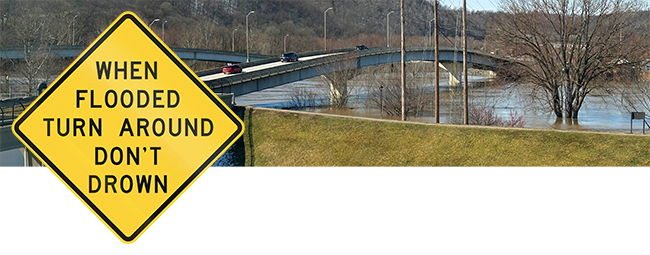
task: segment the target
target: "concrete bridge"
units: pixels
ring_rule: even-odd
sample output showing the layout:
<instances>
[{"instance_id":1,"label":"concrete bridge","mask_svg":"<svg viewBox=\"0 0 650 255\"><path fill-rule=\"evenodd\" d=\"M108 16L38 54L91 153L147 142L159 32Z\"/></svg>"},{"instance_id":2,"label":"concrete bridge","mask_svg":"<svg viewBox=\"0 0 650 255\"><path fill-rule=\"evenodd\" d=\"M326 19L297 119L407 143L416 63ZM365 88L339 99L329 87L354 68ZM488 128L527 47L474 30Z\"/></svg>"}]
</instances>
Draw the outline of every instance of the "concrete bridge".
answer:
<instances>
[{"instance_id":1,"label":"concrete bridge","mask_svg":"<svg viewBox=\"0 0 650 255\"><path fill-rule=\"evenodd\" d=\"M241 64L244 69L242 73L228 75L222 74L220 69L198 72L197 75L225 102L231 105L234 97L277 86L351 68L358 68L401 61L400 48L373 48L368 50L357 51L347 49L302 54L299 62L281 63L277 57L272 57L248 63ZM21 143L13 135L11 131L11 124L21 111L37 97L20 98L0 101L0 152L22 147ZM227 59L223 56L231 55L232 59L225 62L236 62L241 53L226 53L222 55L215 51L190 49L175 49L174 51L182 58L191 58L208 61L222 61ZM508 60L477 51L470 51L468 57L468 65L480 69L496 69L503 65L508 64ZM462 60L462 51L452 48L440 48L440 58L441 66L450 71L450 78L456 79L460 77L458 61ZM434 61L434 50L429 47L408 47L406 57L406 61ZM55 51L61 57L76 57L83 51L79 48L69 47L71 48L60 48ZM8 51L0 54L7 57L20 58L19 53ZM239 61L245 61L245 56Z\"/></svg>"},{"instance_id":2,"label":"concrete bridge","mask_svg":"<svg viewBox=\"0 0 650 255\"><path fill-rule=\"evenodd\" d=\"M200 61L227 62L237 63L246 62L246 53L225 51L200 49L182 48L171 48L178 57L183 60L187 60L195 62ZM39 55L43 54L50 57L65 58L75 58L78 56L85 50L86 46L80 45L52 45L45 47L33 47L29 49L31 53ZM26 50L24 47L0 47L0 59L24 59ZM267 55L250 54L251 61L255 61L272 57Z\"/></svg>"},{"instance_id":3,"label":"concrete bridge","mask_svg":"<svg viewBox=\"0 0 650 255\"><path fill-rule=\"evenodd\" d=\"M232 93L236 96L242 95L269 88L314 77L346 69L363 67L397 62L401 62L401 52L399 48L388 48L382 47L359 51L355 51L351 49L336 50L325 52L319 52L300 55L300 61L296 62L282 63L276 59L268 59L242 64L243 72L238 74L225 75L218 69L196 73L214 92L227 93ZM440 48L439 55L439 60L441 67L449 72L450 78L450 84L458 84L462 73L462 51L454 48ZM507 59L477 51L468 51L468 67L493 70L510 63ZM432 47L406 47L406 61L434 61L434 52Z\"/></svg>"}]
</instances>

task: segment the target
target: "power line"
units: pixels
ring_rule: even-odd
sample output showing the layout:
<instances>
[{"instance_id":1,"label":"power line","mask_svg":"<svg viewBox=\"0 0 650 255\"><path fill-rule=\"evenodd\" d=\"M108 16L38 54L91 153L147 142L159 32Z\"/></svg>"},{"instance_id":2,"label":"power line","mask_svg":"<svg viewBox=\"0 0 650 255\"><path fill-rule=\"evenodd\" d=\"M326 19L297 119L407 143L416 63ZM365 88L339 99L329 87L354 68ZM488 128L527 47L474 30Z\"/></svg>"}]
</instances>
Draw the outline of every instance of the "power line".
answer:
<instances>
[{"instance_id":1,"label":"power line","mask_svg":"<svg viewBox=\"0 0 650 255\"><path fill-rule=\"evenodd\" d=\"M477 1L475 2L479 4L479 7L480 5L483 10L487 9L479 2L481 1Z\"/></svg>"}]
</instances>

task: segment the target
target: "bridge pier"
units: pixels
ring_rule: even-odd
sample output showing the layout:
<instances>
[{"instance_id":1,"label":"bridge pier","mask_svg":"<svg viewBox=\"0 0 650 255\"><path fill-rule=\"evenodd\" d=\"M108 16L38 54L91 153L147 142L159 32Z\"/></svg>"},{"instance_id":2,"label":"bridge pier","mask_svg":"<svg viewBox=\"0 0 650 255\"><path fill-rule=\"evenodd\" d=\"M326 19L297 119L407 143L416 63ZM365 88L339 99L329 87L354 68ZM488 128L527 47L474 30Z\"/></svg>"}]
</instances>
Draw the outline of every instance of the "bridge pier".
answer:
<instances>
[{"instance_id":1,"label":"bridge pier","mask_svg":"<svg viewBox=\"0 0 650 255\"><path fill-rule=\"evenodd\" d=\"M188 60L183 60L183 61L187 66L191 68L194 64L198 63L198 60L196 59L190 59Z\"/></svg>"},{"instance_id":2,"label":"bridge pier","mask_svg":"<svg viewBox=\"0 0 650 255\"><path fill-rule=\"evenodd\" d=\"M34 156L32 152L23 147L24 148L20 148L21 153L23 154L24 164L25 167L39 166L43 166L43 164Z\"/></svg>"},{"instance_id":3,"label":"bridge pier","mask_svg":"<svg viewBox=\"0 0 650 255\"><path fill-rule=\"evenodd\" d=\"M349 68L350 69L341 68L337 71L321 75L321 78L328 84L330 92L330 106L337 108L341 108L346 106L349 98L348 81L361 74L361 68L357 67Z\"/></svg>"},{"instance_id":4,"label":"bridge pier","mask_svg":"<svg viewBox=\"0 0 650 255\"><path fill-rule=\"evenodd\" d=\"M337 108L341 107L347 104L348 94L347 81L343 82L336 82L338 83L333 82L333 79L329 78L328 75L321 75L322 80L329 86L330 101L330 105Z\"/></svg>"},{"instance_id":5,"label":"bridge pier","mask_svg":"<svg viewBox=\"0 0 650 255\"><path fill-rule=\"evenodd\" d=\"M444 63L440 62L439 67L448 72L449 76L449 86L453 87L457 86L461 83L463 71L463 66L462 62L448 62Z\"/></svg>"}]
</instances>

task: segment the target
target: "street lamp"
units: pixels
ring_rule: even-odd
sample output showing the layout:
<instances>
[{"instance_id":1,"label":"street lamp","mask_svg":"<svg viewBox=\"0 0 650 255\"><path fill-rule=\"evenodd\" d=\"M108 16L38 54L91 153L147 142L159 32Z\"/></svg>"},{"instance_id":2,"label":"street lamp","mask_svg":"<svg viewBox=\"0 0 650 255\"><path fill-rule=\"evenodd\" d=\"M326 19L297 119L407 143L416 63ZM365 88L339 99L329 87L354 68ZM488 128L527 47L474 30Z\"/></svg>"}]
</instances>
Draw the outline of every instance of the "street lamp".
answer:
<instances>
[{"instance_id":1,"label":"street lamp","mask_svg":"<svg viewBox=\"0 0 650 255\"><path fill-rule=\"evenodd\" d=\"M393 13L394 13L394 11L390 11L387 15L387 47L390 47L390 38L389 21L389 15Z\"/></svg>"},{"instance_id":2,"label":"street lamp","mask_svg":"<svg viewBox=\"0 0 650 255\"><path fill-rule=\"evenodd\" d=\"M380 87L380 118L383 119L383 88L385 87L381 86Z\"/></svg>"},{"instance_id":3,"label":"street lamp","mask_svg":"<svg viewBox=\"0 0 650 255\"><path fill-rule=\"evenodd\" d=\"M162 25L162 39L164 43L165 40L165 23L169 22L166 20L165 20Z\"/></svg>"},{"instance_id":4,"label":"street lamp","mask_svg":"<svg viewBox=\"0 0 650 255\"><path fill-rule=\"evenodd\" d=\"M151 29L152 24L160 20L161 19L155 19L147 26Z\"/></svg>"},{"instance_id":5,"label":"street lamp","mask_svg":"<svg viewBox=\"0 0 650 255\"><path fill-rule=\"evenodd\" d=\"M74 45L75 31L74 27L75 19L78 15L75 15L72 20L72 43L70 44Z\"/></svg>"},{"instance_id":6,"label":"street lamp","mask_svg":"<svg viewBox=\"0 0 650 255\"><path fill-rule=\"evenodd\" d=\"M429 33L428 38L429 36L428 45L429 46L431 46L432 38L432 22L435 21L435 18L429 21Z\"/></svg>"},{"instance_id":7,"label":"street lamp","mask_svg":"<svg viewBox=\"0 0 650 255\"><path fill-rule=\"evenodd\" d=\"M238 29L237 28L233 30L232 35L232 52L235 52L235 33Z\"/></svg>"},{"instance_id":8,"label":"street lamp","mask_svg":"<svg viewBox=\"0 0 650 255\"><path fill-rule=\"evenodd\" d=\"M289 35L290 34L286 34L284 37L284 51L286 54L287 50L287 38Z\"/></svg>"},{"instance_id":9,"label":"street lamp","mask_svg":"<svg viewBox=\"0 0 650 255\"><path fill-rule=\"evenodd\" d=\"M327 31L326 26L327 28L327 17L326 13L331 10L333 10L333 7L330 7L324 11L324 46L325 52L327 49Z\"/></svg>"},{"instance_id":10,"label":"street lamp","mask_svg":"<svg viewBox=\"0 0 650 255\"><path fill-rule=\"evenodd\" d=\"M249 37L248 20L248 16L256 12L254 11L250 11L246 16L246 35L247 53L247 58L246 62L248 62L250 61L249 54Z\"/></svg>"}]
</instances>

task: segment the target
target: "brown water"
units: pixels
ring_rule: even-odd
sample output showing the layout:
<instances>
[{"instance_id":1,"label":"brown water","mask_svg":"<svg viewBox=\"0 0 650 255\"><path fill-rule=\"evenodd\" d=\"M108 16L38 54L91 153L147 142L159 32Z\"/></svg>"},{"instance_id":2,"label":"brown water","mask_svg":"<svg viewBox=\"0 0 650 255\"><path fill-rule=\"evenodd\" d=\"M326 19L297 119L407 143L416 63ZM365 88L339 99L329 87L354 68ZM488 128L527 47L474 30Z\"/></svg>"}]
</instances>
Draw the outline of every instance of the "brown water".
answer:
<instances>
[{"instance_id":1,"label":"brown water","mask_svg":"<svg viewBox=\"0 0 650 255\"><path fill-rule=\"evenodd\" d=\"M578 120L568 122L557 119L553 113L541 111L539 106L533 107L526 96L527 91L523 88L509 89L502 87L480 87L471 88L470 98L474 104L494 106L495 112L498 116L507 119L512 109L524 118L526 128L547 129L574 130L629 133L630 129L630 119L629 114L623 114L607 97L596 92L587 97L579 114ZM318 77L313 79L297 82L237 97L235 102L239 105L247 105L271 108L285 108L291 105L290 95L297 89L316 91L322 95L321 100L325 103L327 90ZM351 83L359 83L350 91L351 97L348 109L337 109L324 107L306 108L297 110L343 115L400 120L400 116L393 116L381 115L379 109L366 104L366 91L363 87L366 82L362 80L356 80ZM452 123L451 112L458 112L461 106L459 98L463 91L452 92L445 82L441 82L440 108L441 118L441 123ZM412 121L430 123L434 122L432 106L418 116L409 116L407 120ZM635 133L641 132L641 122L635 122ZM450 98L450 93L456 96L455 104ZM469 82L475 81L482 77L471 77ZM434 87L431 83L424 85Z\"/></svg>"},{"instance_id":2,"label":"brown water","mask_svg":"<svg viewBox=\"0 0 650 255\"><path fill-rule=\"evenodd\" d=\"M624 114L615 106L610 103L604 95L593 94L587 98L580 112L578 121L567 123L562 121L558 122L553 114L536 111L524 100L526 91L519 91L515 93L502 87L471 88L471 96L476 104L482 103L495 106L495 113L505 119L513 109L525 118L527 128L598 131L607 132L629 133L630 119L628 114ZM320 79L313 79L289 84L242 96L236 98L236 104L241 105L250 105L271 108L283 108L290 105L290 95L297 89L326 93ZM393 116L381 115L379 109L368 106L363 86L355 86L351 91L351 99L350 108L344 109L316 108L302 109L306 111L343 115L400 120L400 116ZM219 158L213 166L244 166L245 152L241 138ZM452 121L450 114L454 108L458 109L458 103L454 104L450 99L450 95L454 94L458 96L462 92L454 92L446 88L441 88L441 123L448 123ZM21 150L13 150L0 152L0 166L23 166L23 160ZM407 120L428 123L435 122L430 108L419 116L410 116ZM635 122L635 133L641 133L641 122ZM243 118L243 112L239 111L238 115ZM364 81L354 81L362 85ZM326 100L324 95L322 101Z\"/></svg>"}]
</instances>

